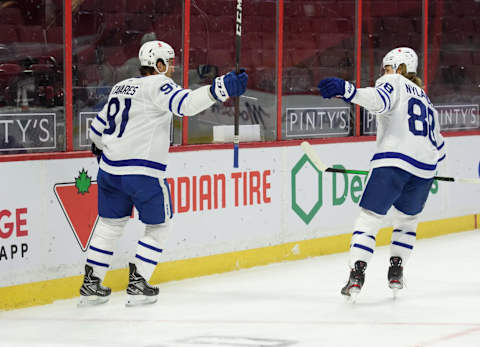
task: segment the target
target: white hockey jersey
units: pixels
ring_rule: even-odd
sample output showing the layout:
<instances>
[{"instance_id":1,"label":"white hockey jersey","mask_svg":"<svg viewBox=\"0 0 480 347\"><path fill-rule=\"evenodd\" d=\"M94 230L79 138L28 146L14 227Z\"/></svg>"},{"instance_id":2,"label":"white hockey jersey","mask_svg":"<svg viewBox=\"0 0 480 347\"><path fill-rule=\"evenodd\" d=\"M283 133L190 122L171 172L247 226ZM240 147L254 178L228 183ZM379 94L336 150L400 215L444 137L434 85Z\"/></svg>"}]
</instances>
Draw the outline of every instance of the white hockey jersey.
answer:
<instances>
[{"instance_id":1,"label":"white hockey jersey","mask_svg":"<svg viewBox=\"0 0 480 347\"><path fill-rule=\"evenodd\" d=\"M352 102L360 105L376 115L377 123L377 150L371 161L371 168L391 166L400 168L422 178L430 178L435 175L437 164L445 158L445 144L444 139L440 132L440 125L437 112L428 97L422 89L400 74L387 74L376 80L376 88L358 88Z\"/></svg>"},{"instance_id":2,"label":"white hockey jersey","mask_svg":"<svg viewBox=\"0 0 480 347\"><path fill-rule=\"evenodd\" d=\"M99 165L101 169L112 174L141 174L160 178L164 176L167 166L167 160L170 143L170 130L173 114L180 116L192 116L206 109L216 102L209 92L210 86L204 86L195 90L183 89L171 79L161 74L127 79L116 84L110 92L107 103L92 122L89 133L90 137L97 147L103 150L102 159Z\"/></svg>"}]
</instances>

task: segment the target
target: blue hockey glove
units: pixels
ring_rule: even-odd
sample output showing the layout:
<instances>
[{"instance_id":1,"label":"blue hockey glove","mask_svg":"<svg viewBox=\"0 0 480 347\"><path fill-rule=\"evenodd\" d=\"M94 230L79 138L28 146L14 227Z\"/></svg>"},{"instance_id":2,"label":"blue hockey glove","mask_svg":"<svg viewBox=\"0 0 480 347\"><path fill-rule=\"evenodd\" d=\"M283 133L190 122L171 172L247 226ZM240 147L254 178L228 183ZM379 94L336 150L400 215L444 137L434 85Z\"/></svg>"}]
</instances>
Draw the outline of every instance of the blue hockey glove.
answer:
<instances>
[{"instance_id":1,"label":"blue hockey glove","mask_svg":"<svg viewBox=\"0 0 480 347\"><path fill-rule=\"evenodd\" d=\"M329 98L337 96L341 96L344 101L349 102L352 100L356 93L356 89L354 85L349 82L339 78L331 77L333 78L328 78L322 79L318 85L321 95L325 98Z\"/></svg>"},{"instance_id":2,"label":"blue hockey glove","mask_svg":"<svg viewBox=\"0 0 480 347\"><path fill-rule=\"evenodd\" d=\"M215 78L210 89L212 95L217 101L225 102L229 97L234 96L239 96L245 93L246 88L248 80L248 76L243 68L238 75L233 71L228 73L228 74Z\"/></svg>"}]
</instances>

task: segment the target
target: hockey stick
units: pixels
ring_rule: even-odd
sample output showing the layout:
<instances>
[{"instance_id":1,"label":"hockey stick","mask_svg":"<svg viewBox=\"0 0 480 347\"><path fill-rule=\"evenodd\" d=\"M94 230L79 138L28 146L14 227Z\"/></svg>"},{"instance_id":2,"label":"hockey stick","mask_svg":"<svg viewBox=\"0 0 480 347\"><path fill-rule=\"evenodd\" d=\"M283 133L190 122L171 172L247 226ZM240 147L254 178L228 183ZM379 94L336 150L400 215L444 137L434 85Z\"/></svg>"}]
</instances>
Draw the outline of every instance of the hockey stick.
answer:
<instances>
[{"instance_id":1,"label":"hockey stick","mask_svg":"<svg viewBox=\"0 0 480 347\"><path fill-rule=\"evenodd\" d=\"M237 74L241 73L240 72L240 57L241 45L242 23L242 0L237 0L236 11L236 16L235 23L236 21L235 32L236 37L235 40L235 69ZM234 162L233 167L238 169L239 165L238 163L239 159L239 117L240 109L239 102L240 98L235 96L234 105L234 134L233 138L234 148Z\"/></svg>"},{"instance_id":2,"label":"hockey stick","mask_svg":"<svg viewBox=\"0 0 480 347\"><path fill-rule=\"evenodd\" d=\"M322 162L317 154L311 145L306 141L301 142L301 147L304 152L317 169L323 172L329 172L340 173L353 174L368 175L369 171L361 170L355 170L341 169L329 167ZM435 176L434 179L439 181L452 182L468 183L475 184L480 184L480 179L470 178L447 177L439 176Z\"/></svg>"}]
</instances>

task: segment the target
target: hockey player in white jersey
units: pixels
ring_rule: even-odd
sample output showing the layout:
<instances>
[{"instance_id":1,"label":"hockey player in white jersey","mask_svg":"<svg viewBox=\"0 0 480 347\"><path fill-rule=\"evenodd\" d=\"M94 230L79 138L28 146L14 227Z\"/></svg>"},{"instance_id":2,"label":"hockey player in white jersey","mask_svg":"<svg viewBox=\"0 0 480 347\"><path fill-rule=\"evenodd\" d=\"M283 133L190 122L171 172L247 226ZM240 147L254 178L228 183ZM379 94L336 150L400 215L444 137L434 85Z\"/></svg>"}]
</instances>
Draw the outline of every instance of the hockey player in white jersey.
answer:
<instances>
[{"instance_id":1,"label":"hockey player in white jersey","mask_svg":"<svg viewBox=\"0 0 480 347\"><path fill-rule=\"evenodd\" d=\"M138 242L135 257L129 265L129 281L127 289L128 298L127 305L132 305L155 302L158 294L158 288L151 286L148 282L159 260L168 235L172 216L170 191L165 177L170 140L170 128L173 114L180 116L192 116L208 108L217 101L225 102L230 96L239 96L245 93L248 77L244 70L238 75L234 72L215 78L211 86L204 86L194 90L184 89L176 84L171 78L174 71L174 49L166 43L159 41L150 41L143 44L139 51L141 77L127 79L116 84L111 90L107 103L91 124L90 137L93 142L92 150L99 158L98 187L98 207L99 219L87 253L84 281L80 290L80 306L107 302L111 289L101 285L111 262L116 242L122 233L135 205L139 213L139 218L145 225L145 232Z\"/></svg>"},{"instance_id":2,"label":"hockey player in white jersey","mask_svg":"<svg viewBox=\"0 0 480 347\"><path fill-rule=\"evenodd\" d=\"M339 97L348 102L358 104L377 116L377 149L371 160L371 171L360 202L361 210L355 224L350 246L350 274L347 283L341 290L342 294L355 300L363 285L367 265L373 254L376 242L376 235L388 210L393 207L393 218L394 228L391 241L390 267L387 274L389 287L396 291L403 288L403 267L407 261L414 246L419 215L423 209L431 187L438 163L445 158L445 143L440 131L440 125L437 112L423 89L422 82L416 75L418 60L416 53L411 48L401 47L388 52L383 59L382 66L385 74L377 80L374 88L356 88L352 83L336 78L328 78L321 80L318 87L323 98Z\"/></svg>"}]
</instances>

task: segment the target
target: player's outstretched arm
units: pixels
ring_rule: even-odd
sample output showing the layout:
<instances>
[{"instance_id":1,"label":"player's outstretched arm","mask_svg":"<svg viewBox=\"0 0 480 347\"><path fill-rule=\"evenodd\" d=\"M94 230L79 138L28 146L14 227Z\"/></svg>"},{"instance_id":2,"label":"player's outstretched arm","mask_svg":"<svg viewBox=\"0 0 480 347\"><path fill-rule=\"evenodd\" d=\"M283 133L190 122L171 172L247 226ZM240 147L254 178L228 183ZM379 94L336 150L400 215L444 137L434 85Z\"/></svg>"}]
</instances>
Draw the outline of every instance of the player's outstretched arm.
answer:
<instances>
[{"instance_id":1,"label":"player's outstretched arm","mask_svg":"<svg viewBox=\"0 0 480 347\"><path fill-rule=\"evenodd\" d=\"M357 104L374 113L381 114L390 110L394 100L394 89L390 83L383 83L374 88L357 88L351 83L342 79L334 77L322 79L318 85L320 93L323 97L328 99L334 97L338 97L347 102L351 102Z\"/></svg>"},{"instance_id":2,"label":"player's outstretched arm","mask_svg":"<svg viewBox=\"0 0 480 347\"><path fill-rule=\"evenodd\" d=\"M205 110L218 101L224 102L230 97L235 96L239 96L245 93L248 80L248 76L243 69L239 75L233 72L215 78L211 86L204 86L191 91L187 90L183 93L173 94L177 97L172 97L172 101L170 108L174 113L180 116L192 116Z\"/></svg>"}]
</instances>

